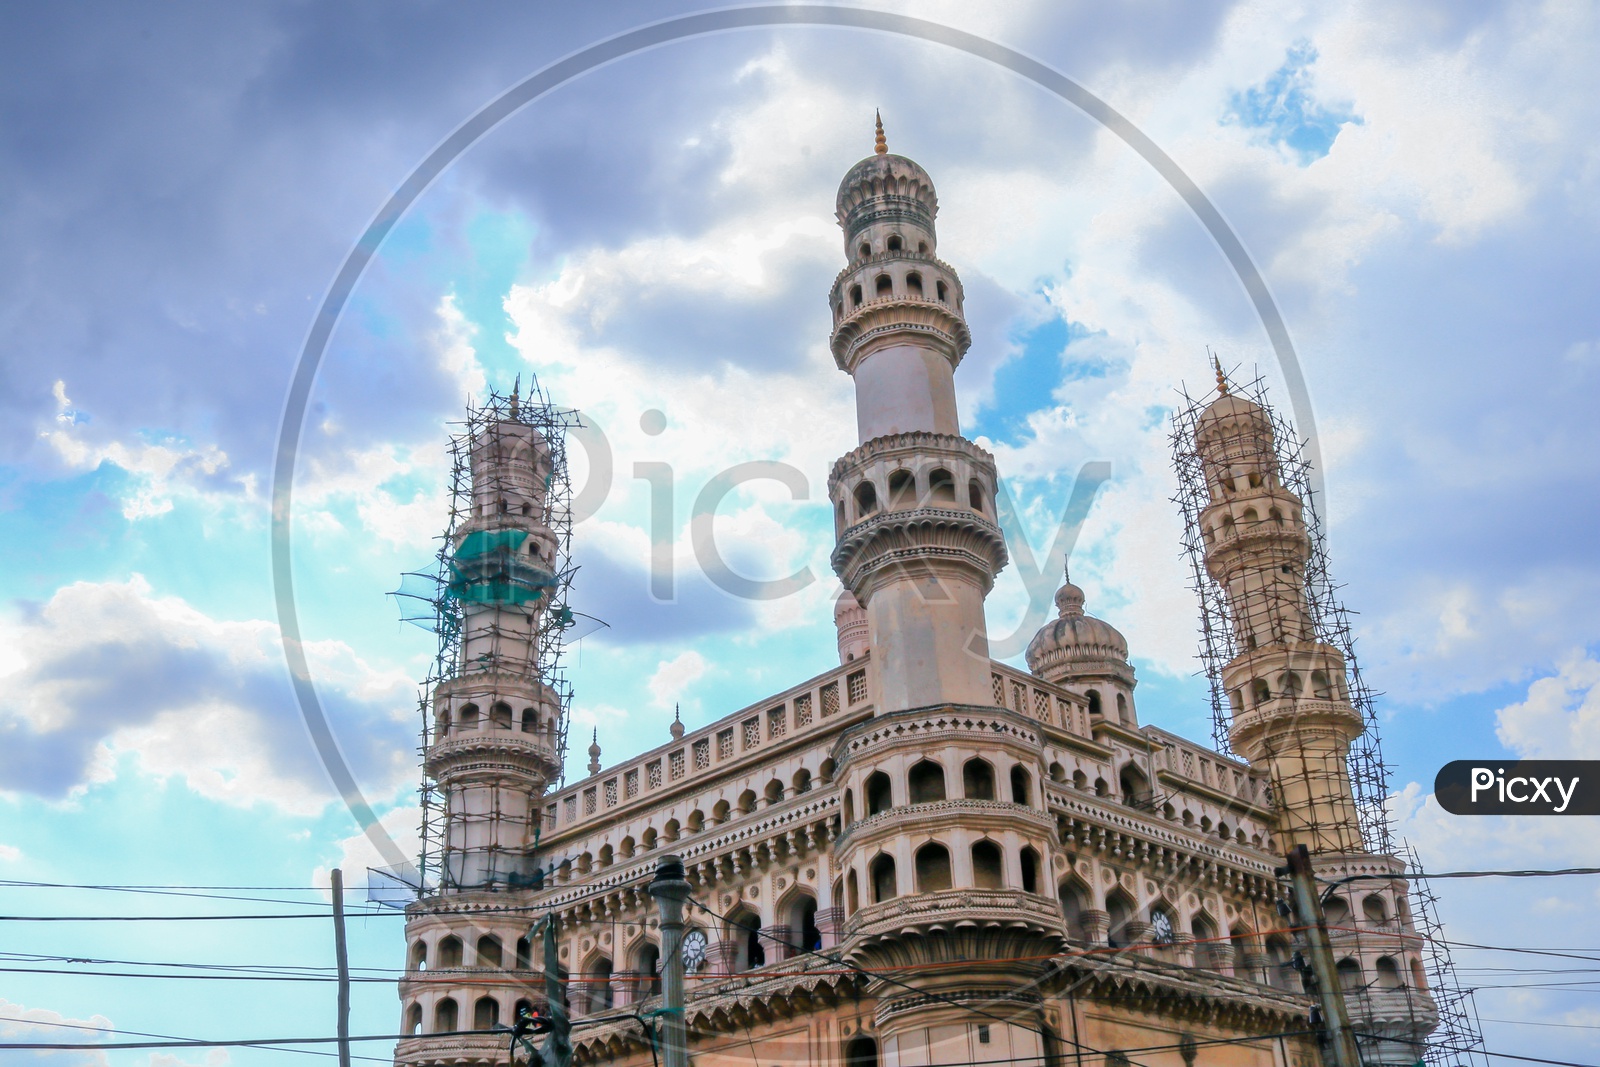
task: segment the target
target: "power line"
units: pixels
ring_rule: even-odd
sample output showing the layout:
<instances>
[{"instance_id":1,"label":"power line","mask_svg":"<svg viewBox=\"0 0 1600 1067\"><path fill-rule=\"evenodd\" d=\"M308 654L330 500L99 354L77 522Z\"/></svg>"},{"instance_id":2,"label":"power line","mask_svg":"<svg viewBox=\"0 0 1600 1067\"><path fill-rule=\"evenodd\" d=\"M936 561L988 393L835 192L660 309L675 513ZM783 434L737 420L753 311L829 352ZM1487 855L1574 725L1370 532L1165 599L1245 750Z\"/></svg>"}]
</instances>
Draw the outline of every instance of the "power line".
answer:
<instances>
[{"instance_id":1,"label":"power line","mask_svg":"<svg viewBox=\"0 0 1600 1067\"><path fill-rule=\"evenodd\" d=\"M35 1020L10 1017L0 1017L0 1023L14 1023L29 1026L63 1028L129 1036L149 1037L177 1041L187 1041L196 1039L182 1038L171 1035L134 1031L62 1021ZM337 1053L289 1047L280 1047L273 1050L296 1054L332 1058L336 1057ZM373 1062L392 1063L392 1059L357 1055L352 1058ZM104 1045L94 1045L98 1048L108 1047Z\"/></svg>"}]
</instances>

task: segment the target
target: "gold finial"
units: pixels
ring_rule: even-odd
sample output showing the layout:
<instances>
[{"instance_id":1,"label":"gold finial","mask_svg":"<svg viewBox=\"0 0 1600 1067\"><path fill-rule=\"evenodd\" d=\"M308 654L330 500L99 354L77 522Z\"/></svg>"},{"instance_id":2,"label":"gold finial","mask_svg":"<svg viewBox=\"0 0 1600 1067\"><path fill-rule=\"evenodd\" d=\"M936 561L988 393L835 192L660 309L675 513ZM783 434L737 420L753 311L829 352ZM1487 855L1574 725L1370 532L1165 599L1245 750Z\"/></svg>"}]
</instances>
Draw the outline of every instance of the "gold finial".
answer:
<instances>
[{"instance_id":1,"label":"gold finial","mask_svg":"<svg viewBox=\"0 0 1600 1067\"><path fill-rule=\"evenodd\" d=\"M881 119L881 113L875 109L875 120L876 126L875 135L874 152L879 155L887 153L887 145L883 125Z\"/></svg>"},{"instance_id":2,"label":"gold finial","mask_svg":"<svg viewBox=\"0 0 1600 1067\"><path fill-rule=\"evenodd\" d=\"M520 373L518 374L515 381L509 404L511 418L516 419L519 415Z\"/></svg>"},{"instance_id":3,"label":"gold finial","mask_svg":"<svg viewBox=\"0 0 1600 1067\"><path fill-rule=\"evenodd\" d=\"M1212 357L1214 365L1216 376L1217 387L1219 394L1225 396L1229 394L1229 384L1226 375L1221 366L1219 359L1214 353Z\"/></svg>"}]
</instances>

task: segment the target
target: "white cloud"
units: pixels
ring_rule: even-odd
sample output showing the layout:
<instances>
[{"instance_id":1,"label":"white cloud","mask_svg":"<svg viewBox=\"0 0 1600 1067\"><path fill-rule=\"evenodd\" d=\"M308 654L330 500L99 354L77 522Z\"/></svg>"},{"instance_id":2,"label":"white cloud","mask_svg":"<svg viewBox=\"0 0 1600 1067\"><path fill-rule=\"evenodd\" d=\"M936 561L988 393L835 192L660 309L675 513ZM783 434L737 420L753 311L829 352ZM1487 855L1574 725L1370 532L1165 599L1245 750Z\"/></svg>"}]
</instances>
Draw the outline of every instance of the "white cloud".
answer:
<instances>
[{"instance_id":1,"label":"white cloud","mask_svg":"<svg viewBox=\"0 0 1600 1067\"><path fill-rule=\"evenodd\" d=\"M1580 653L1572 653L1562 661L1555 676L1539 679L1531 684L1525 700L1501 709L1497 714L1498 724L1497 736L1506 746L1525 758L1542 759L1600 759L1600 661Z\"/></svg>"},{"instance_id":2,"label":"white cloud","mask_svg":"<svg viewBox=\"0 0 1600 1067\"><path fill-rule=\"evenodd\" d=\"M35 610L0 620L0 642L13 649L17 664L0 699L0 787L58 798L115 775L120 761L130 757L143 772L161 778L178 778L201 795L233 804L268 803L288 812L312 816L334 799L298 716L275 624L262 620L216 621L177 597L158 596L140 575L120 583L76 583L62 588ZM354 768L389 792L413 772L408 712L413 705L414 682L397 672L379 670L355 655L346 644L329 641L305 646L327 712Z\"/></svg>"},{"instance_id":3,"label":"white cloud","mask_svg":"<svg viewBox=\"0 0 1600 1067\"><path fill-rule=\"evenodd\" d=\"M12 1042L81 1043L94 1040L93 1032L111 1029L113 1024L107 1017L97 1014L85 1019L77 1019L49 1009L32 1008L0 998L0 1037ZM108 1067L110 1061L104 1052L88 1050L68 1050L57 1052L33 1052L29 1059L55 1067Z\"/></svg>"},{"instance_id":4,"label":"white cloud","mask_svg":"<svg viewBox=\"0 0 1600 1067\"><path fill-rule=\"evenodd\" d=\"M130 491L123 501L122 514L130 520L150 518L172 511L175 497L187 495L211 503L256 498L255 474L232 475L228 455L214 444L194 445L173 435L132 442L100 439L82 413L73 408L64 381L58 380L53 388L58 407L56 427L39 434L65 464L79 470L94 470L107 462L127 472L132 480Z\"/></svg>"},{"instance_id":5,"label":"white cloud","mask_svg":"<svg viewBox=\"0 0 1600 1067\"><path fill-rule=\"evenodd\" d=\"M691 648L668 660L663 660L650 677L647 686L655 705L665 708L681 700L688 689L708 672L709 667L703 656Z\"/></svg>"}]
</instances>

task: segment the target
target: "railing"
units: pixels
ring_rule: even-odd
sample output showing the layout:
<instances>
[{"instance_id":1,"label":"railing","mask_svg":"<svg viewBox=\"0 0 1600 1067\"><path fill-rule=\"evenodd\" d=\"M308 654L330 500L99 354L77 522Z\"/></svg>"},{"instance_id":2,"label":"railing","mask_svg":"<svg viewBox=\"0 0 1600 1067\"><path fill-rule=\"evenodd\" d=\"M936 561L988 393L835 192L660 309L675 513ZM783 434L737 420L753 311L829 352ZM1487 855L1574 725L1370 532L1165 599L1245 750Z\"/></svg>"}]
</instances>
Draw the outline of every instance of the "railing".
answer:
<instances>
[{"instance_id":1,"label":"railing","mask_svg":"<svg viewBox=\"0 0 1600 1067\"><path fill-rule=\"evenodd\" d=\"M831 728L841 715L853 715L867 708L869 659L860 658L788 691L736 712L681 738L552 794L545 802L544 825L546 833L568 830L591 818L627 808L637 802L671 792L794 739Z\"/></svg>"}]
</instances>

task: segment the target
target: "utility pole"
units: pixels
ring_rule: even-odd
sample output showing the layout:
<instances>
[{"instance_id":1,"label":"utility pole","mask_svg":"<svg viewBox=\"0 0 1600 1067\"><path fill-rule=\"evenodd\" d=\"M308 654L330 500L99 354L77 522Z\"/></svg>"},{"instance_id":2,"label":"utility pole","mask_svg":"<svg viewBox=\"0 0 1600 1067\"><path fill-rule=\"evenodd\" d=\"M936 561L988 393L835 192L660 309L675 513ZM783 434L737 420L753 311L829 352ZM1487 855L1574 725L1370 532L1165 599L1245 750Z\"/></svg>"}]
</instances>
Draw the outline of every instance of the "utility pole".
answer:
<instances>
[{"instance_id":1,"label":"utility pole","mask_svg":"<svg viewBox=\"0 0 1600 1067\"><path fill-rule=\"evenodd\" d=\"M562 979L555 916L548 913L541 921L543 928L543 959L546 1006L550 1021L550 1030L541 1053L542 1067L571 1067L572 1049L570 1039L570 1019L567 1011L565 985Z\"/></svg>"},{"instance_id":2,"label":"utility pole","mask_svg":"<svg viewBox=\"0 0 1600 1067\"><path fill-rule=\"evenodd\" d=\"M338 981L337 992L337 1021L339 1067L351 1067L351 1054L349 1036L350 988L344 918L342 870L335 867L331 872L332 899L335 931L335 944Z\"/></svg>"},{"instance_id":3,"label":"utility pole","mask_svg":"<svg viewBox=\"0 0 1600 1067\"><path fill-rule=\"evenodd\" d=\"M683 912L690 890L680 856L669 854L661 857L648 891L657 901L660 916L661 964L663 975L663 1003L662 1010L663 1058L662 1067L688 1067L686 1024L684 1012L684 962L682 948L684 931Z\"/></svg>"},{"instance_id":4,"label":"utility pole","mask_svg":"<svg viewBox=\"0 0 1600 1067\"><path fill-rule=\"evenodd\" d=\"M1324 1038L1323 1057L1329 1067L1362 1067L1342 988L1339 981L1309 854L1305 845L1298 845L1287 856L1288 866L1276 872L1290 874L1296 922L1304 928L1317 994L1320 1000Z\"/></svg>"}]
</instances>

